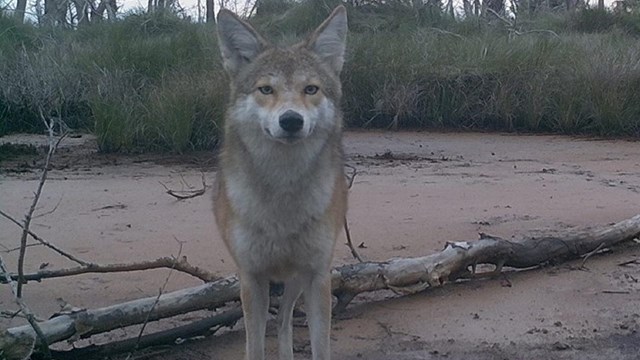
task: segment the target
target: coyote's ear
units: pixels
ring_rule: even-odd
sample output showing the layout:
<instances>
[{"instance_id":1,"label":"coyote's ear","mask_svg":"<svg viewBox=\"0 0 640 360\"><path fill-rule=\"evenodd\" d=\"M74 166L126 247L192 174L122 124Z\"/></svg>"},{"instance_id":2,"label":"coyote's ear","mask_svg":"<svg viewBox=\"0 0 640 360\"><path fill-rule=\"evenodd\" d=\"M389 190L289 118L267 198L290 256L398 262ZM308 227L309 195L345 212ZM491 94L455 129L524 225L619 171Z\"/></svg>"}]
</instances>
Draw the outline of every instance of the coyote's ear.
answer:
<instances>
[{"instance_id":1,"label":"coyote's ear","mask_svg":"<svg viewBox=\"0 0 640 360\"><path fill-rule=\"evenodd\" d=\"M344 56L346 44L346 37L348 29L347 24L347 17L346 8L341 5L334 9L332 13L311 35L308 39L305 44L307 48L313 51L321 57L336 73L340 73L342 69L344 61Z\"/></svg>"},{"instance_id":2,"label":"coyote's ear","mask_svg":"<svg viewBox=\"0 0 640 360\"><path fill-rule=\"evenodd\" d=\"M238 72L240 68L250 62L267 46L267 42L255 31L252 26L240 19L237 15L226 9L219 10L217 18L217 30L219 45L222 55L224 68L230 73L234 74Z\"/></svg>"}]
</instances>

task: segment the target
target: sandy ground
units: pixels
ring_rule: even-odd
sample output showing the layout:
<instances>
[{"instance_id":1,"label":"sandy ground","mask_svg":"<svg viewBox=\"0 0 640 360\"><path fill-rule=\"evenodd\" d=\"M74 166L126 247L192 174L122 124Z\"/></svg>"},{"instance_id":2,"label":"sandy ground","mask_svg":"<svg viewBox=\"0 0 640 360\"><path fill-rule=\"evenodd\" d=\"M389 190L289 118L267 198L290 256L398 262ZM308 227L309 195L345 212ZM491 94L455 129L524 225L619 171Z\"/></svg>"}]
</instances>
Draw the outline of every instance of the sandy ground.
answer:
<instances>
[{"instance_id":1,"label":"sandy ground","mask_svg":"<svg viewBox=\"0 0 640 360\"><path fill-rule=\"evenodd\" d=\"M495 134L461 134L349 132L344 139L349 163L359 171L350 195L349 221L355 244L363 244L360 253L367 260L424 255L441 250L446 241L475 239L480 231L508 238L605 225L640 214L640 143L620 140L598 140L551 136L519 136ZM454 284L403 298L389 293L361 295L341 317L333 320L332 342L334 359L638 359L640 350L640 245L631 243L587 260L586 269L580 269L580 262L548 266L535 270L508 274L505 278ZM181 202L167 195L161 183L173 189L199 187L202 171L210 185L215 175L212 154L177 156L108 156L94 153L90 138L65 139L50 175L32 227L34 232L81 258L100 263L119 263L177 254L182 241L182 253L192 263L222 275L234 272L233 264L216 231L212 216L210 194ZM68 303L80 307L98 307L141 297L156 295L167 277L168 269L123 274L91 275L29 283L24 298L44 319ZM0 163L0 209L21 218L28 208L39 175L31 158ZM242 359L243 329L240 323L224 334L166 350L151 359ZM18 246L20 229L0 217L0 253L11 269L16 269L17 252L5 252ZM53 269L74 265L42 247L29 247L27 269L34 272L41 266ZM296 358L303 359L311 357L305 326L295 328ZM173 272L166 291L199 284L198 280ZM15 309L7 286L0 287L0 310ZM335 265L354 262L345 246L336 247ZM276 349L275 330L270 325L267 351L273 359ZM135 329L110 332L107 338L114 339L137 334ZM185 323L196 315L162 322L164 328ZM0 140L42 142L42 138L19 136ZM17 319L0 319L0 328L23 323Z\"/></svg>"}]
</instances>

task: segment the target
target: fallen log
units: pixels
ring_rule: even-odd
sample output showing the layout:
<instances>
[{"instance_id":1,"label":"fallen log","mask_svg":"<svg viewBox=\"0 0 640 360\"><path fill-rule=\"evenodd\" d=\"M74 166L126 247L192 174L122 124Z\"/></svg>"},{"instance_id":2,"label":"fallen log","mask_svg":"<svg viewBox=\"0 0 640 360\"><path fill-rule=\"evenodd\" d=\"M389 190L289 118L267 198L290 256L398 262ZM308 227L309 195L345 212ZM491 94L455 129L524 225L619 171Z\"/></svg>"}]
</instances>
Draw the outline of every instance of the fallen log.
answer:
<instances>
[{"instance_id":1,"label":"fallen log","mask_svg":"<svg viewBox=\"0 0 640 360\"><path fill-rule=\"evenodd\" d=\"M149 347L181 343L186 340L200 336L209 335L222 327L232 327L242 316L242 310L238 307L219 314L195 321L188 324L142 336L139 338L130 338L101 345L92 345L67 351L52 351L54 358L58 360L79 360L108 358L110 355L130 352Z\"/></svg>"},{"instance_id":2,"label":"fallen log","mask_svg":"<svg viewBox=\"0 0 640 360\"><path fill-rule=\"evenodd\" d=\"M520 241L512 241L481 234L481 239L472 241L447 242L443 251L423 257L391 259L383 262L365 262L337 267L332 270L332 289L338 300L336 307L338 311L345 308L358 293L387 289L400 293L412 293L460 279L497 274L506 266L516 268L530 268L553 261L559 262L587 255L594 251L636 238L640 235L640 215L600 229L580 232L570 232L561 236L530 237ZM239 283L236 276L229 277L195 287L164 294L160 296L135 300L103 308L82 310L57 316L39 324L48 344L61 341L88 337L115 329L204 309L214 309L239 299ZM0 349L8 354L13 347L37 342L33 329L28 324L0 332ZM495 264L495 270L477 275L475 267L480 264Z\"/></svg>"}]
</instances>

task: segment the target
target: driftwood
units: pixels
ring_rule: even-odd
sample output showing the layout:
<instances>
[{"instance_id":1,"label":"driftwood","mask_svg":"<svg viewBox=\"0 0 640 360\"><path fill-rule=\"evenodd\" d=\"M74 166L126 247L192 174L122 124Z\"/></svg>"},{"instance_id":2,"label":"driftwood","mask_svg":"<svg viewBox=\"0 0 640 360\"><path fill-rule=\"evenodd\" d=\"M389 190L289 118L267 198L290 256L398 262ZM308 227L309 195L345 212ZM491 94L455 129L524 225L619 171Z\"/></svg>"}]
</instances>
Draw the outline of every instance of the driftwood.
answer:
<instances>
[{"instance_id":1,"label":"driftwood","mask_svg":"<svg viewBox=\"0 0 640 360\"><path fill-rule=\"evenodd\" d=\"M187 340L201 336L213 334L222 327L231 327L242 318L242 309L239 307L223 312L223 313L197 320L188 324L143 336L139 338L131 338L102 345L93 345L68 351L51 351L55 359L62 360L85 360L89 358L105 358L111 355L121 353L125 353L137 348L140 349L148 347L165 345L170 344L180 344Z\"/></svg>"},{"instance_id":2,"label":"driftwood","mask_svg":"<svg viewBox=\"0 0 640 360\"><path fill-rule=\"evenodd\" d=\"M577 233L572 232L562 236L527 238L521 241L512 241L484 235L477 241L448 242L442 251L428 256L413 258L401 258L380 262L365 262L338 267L332 270L332 288L338 300L336 310L343 310L358 293L387 289L400 293L412 293L460 279L498 274L504 266L516 268L529 268L550 262L556 262L588 256L596 250L605 248L640 236L640 215L598 230ZM81 338L127 326L160 319L203 309L216 309L239 299L239 283L237 277L230 276L222 279L195 287L98 309L82 310L57 316L39 324L45 339L50 344L61 341ZM38 341L31 326L25 325L0 332L0 343L5 349ZM485 273L475 273L478 264L495 264L495 270Z\"/></svg>"}]
</instances>

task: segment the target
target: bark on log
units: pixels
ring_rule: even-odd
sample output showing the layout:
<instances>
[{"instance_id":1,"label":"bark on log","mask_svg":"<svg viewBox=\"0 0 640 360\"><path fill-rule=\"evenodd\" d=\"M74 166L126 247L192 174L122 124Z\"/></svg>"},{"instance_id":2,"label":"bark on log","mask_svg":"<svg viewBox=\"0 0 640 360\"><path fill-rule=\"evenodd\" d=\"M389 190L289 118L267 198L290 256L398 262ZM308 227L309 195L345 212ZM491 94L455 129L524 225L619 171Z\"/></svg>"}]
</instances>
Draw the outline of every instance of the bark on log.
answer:
<instances>
[{"instance_id":1,"label":"bark on log","mask_svg":"<svg viewBox=\"0 0 640 360\"><path fill-rule=\"evenodd\" d=\"M583 256L599 248L608 247L640 236L640 215L599 230L573 233L555 237L527 238L521 241L510 241L495 237L484 236L478 241L447 242L443 251L428 256L413 258L401 258L380 262L366 262L338 267L332 271L332 289L338 299L337 310L343 309L358 293L387 289L402 293L411 293L474 275L476 264L494 264L498 273L505 266L517 268L529 268L552 261L558 262ZM85 337L123 327L143 323L151 311L149 322L160 319L203 309L217 308L239 299L239 283L237 277L231 276L220 280L195 287L164 294L159 297L150 297L98 309L80 311L55 317L39 324L49 344L64 340ZM25 325L0 332L0 343L7 349L14 345L32 342L35 336L31 326Z\"/></svg>"},{"instance_id":2,"label":"bark on log","mask_svg":"<svg viewBox=\"0 0 640 360\"><path fill-rule=\"evenodd\" d=\"M171 344L176 344L178 339L186 340L199 336L208 335L223 327L232 327L242 316L242 310L238 307L213 316L202 319L185 325L136 338L131 338L102 345L92 345L82 348L77 348L67 351L52 351L54 358L58 360L79 360L108 358L112 355L116 354L129 352L149 347Z\"/></svg>"}]
</instances>

